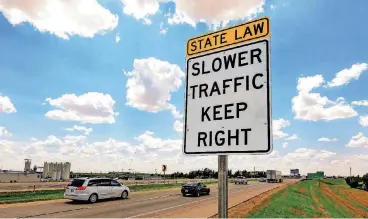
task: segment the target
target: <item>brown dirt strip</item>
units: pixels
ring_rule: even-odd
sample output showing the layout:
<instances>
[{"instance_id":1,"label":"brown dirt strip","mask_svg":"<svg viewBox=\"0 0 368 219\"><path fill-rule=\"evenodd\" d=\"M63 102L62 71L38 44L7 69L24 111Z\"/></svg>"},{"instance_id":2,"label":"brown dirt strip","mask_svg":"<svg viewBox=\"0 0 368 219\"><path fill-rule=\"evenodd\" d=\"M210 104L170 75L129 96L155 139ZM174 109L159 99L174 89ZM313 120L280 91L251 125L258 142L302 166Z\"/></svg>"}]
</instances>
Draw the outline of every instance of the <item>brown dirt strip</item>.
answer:
<instances>
[{"instance_id":1,"label":"brown dirt strip","mask_svg":"<svg viewBox=\"0 0 368 219\"><path fill-rule=\"evenodd\" d=\"M265 205L269 202L269 198L274 194L280 191L281 191L288 186L298 182L288 182L290 183L285 183L285 184L273 189L271 189L254 197L239 204L233 207L228 210L228 218L241 218L245 217L250 213L254 211L257 211L261 206ZM218 217L217 213L216 215L209 217L212 218L216 218Z\"/></svg>"},{"instance_id":2,"label":"brown dirt strip","mask_svg":"<svg viewBox=\"0 0 368 219\"><path fill-rule=\"evenodd\" d=\"M312 198L314 201L318 206L316 209L318 211L324 214L321 216L316 215L312 216L315 218L320 217L324 218L323 217L329 218L327 217L331 217L330 216L329 212L324 209L323 210L323 206L315 195L313 191L311 191Z\"/></svg>"},{"instance_id":3,"label":"brown dirt strip","mask_svg":"<svg viewBox=\"0 0 368 219\"><path fill-rule=\"evenodd\" d=\"M339 206L343 207L356 218L367 218L368 216L368 212L366 212L363 210L355 206L351 203L343 198L344 197L339 196L332 191L327 185L323 184L321 184L322 188L322 192L333 199Z\"/></svg>"}]
</instances>

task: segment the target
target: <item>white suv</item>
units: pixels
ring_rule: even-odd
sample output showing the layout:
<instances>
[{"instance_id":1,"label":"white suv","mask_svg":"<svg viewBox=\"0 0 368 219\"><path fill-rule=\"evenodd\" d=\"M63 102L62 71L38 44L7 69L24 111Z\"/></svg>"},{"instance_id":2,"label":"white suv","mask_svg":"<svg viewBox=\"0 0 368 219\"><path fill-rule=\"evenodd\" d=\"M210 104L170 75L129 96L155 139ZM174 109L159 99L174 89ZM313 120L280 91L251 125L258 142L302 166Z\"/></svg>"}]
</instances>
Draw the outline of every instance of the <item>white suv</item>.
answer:
<instances>
[{"instance_id":1,"label":"white suv","mask_svg":"<svg viewBox=\"0 0 368 219\"><path fill-rule=\"evenodd\" d=\"M122 185L117 181L109 178L76 178L70 183L66 187L64 195L64 199L70 199L74 201L78 200L83 201L88 201L91 203L96 203L99 199L120 198L124 199L128 198L129 192L129 187Z\"/></svg>"}]
</instances>

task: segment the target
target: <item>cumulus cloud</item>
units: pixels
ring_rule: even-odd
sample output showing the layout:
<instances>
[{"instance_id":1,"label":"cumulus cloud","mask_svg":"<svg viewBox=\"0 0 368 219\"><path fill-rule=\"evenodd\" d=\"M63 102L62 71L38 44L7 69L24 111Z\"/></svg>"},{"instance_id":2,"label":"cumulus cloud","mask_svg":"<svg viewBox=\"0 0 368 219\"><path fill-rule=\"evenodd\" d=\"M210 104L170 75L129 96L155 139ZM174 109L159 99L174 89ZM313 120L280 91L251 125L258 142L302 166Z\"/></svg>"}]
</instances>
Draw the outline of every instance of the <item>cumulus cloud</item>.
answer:
<instances>
[{"instance_id":1,"label":"cumulus cloud","mask_svg":"<svg viewBox=\"0 0 368 219\"><path fill-rule=\"evenodd\" d=\"M143 22L147 24L151 24L151 20L148 17L155 14L159 11L159 0L121 0L123 4L123 12L128 15L133 16L135 19L139 20L143 20Z\"/></svg>"},{"instance_id":2,"label":"cumulus cloud","mask_svg":"<svg viewBox=\"0 0 368 219\"><path fill-rule=\"evenodd\" d=\"M174 129L176 132L183 133L183 126L184 126L183 122L182 122L178 120L177 119L174 123Z\"/></svg>"},{"instance_id":3,"label":"cumulus cloud","mask_svg":"<svg viewBox=\"0 0 368 219\"><path fill-rule=\"evenodd\" d=\"M117 44L120 40L120 37L118 33L115 37L115 41Z\"/></svg>"},{"instance_id":4,"label":"cumulus cloud","mask_svg":"<svg viewBox=\"0 0 368 219\"><path fill-rule=\"evenodd\" d=\"M75 125L74 126L70 128L66 128L65 130L70 131L79 131L84 132L85 135L89 135L93 130L92 128L88 128L83 126Z\"/></svg>"},{"instance_id":5,"label":"cumulus cloud","mask_svg":"<svg viewBox=\"0 0 368 219\"><path fill-rule=\"evenodd\" d=\"M317 150L309 148L299 148L294 151L285 155L284 158L285 161L294 162L295 162L302 159L311 161L316 160L323 160L331 158L335 155L337 154L335 153L330 151L324 150Z\"/></svg>"},{"instance_id":6,"label":"cumulus cloud","mask_svg":"<svg viewBox=\"0 0 368 219\"><path fill-rule=\"evenodd\" d=\"M12 133L11 133L4 127L0 127L0 137L11 137L12 135Z\"/></svg>"},{"instance_id":7,"label":"cumulus cloud","mask_svg":"<svg viewBox=\"0 0 368 219\"><path fill-rule=\"evenodd\" d=\"M349 83L352 79L358 80L362 72L366 71L368 67L368 64L366 63L358 63L352 65L351 68L348 68L344 69L337 73L336 74L335 78L326 85L329 87L336 87L344 85Z\"/></svg>"},{"instance_id":8,"label":"cumulus cloud","mask_svg":"<svg viewBox=\"0 0 368 219\"><path fill-rule=\"evenodd\" d=\"M181 24L185 23L195 27L197 23L202 22L214 27L222 26L226 26L229 21L250 18L264 11L265 0L249 0L245 1L233 0L224 1L218 0L200 0L202 1L194 0L122 0L124 13L133 17L138 20L142 20L144 23L149 24L152 22L149 17L159 12L159 3L175 2L175 13L168 13L168 24Z\"/></svg>"},{"instance_id":9,"label":"cumulus cloud","mask_svg":"<svg viewBox=\"0 0 368 219\"><path fill-rule=\"evenodd\" d=\"M51 119L60 120L79 121L83 123L115 123L115 118L119 113L114 111L115 102L109 94L105 94L96 92L90 92L78 96L74 94L65 94L60 97L55 99L47 98L46 101L52 106L59 109L48 111L45 115L46 117Z\"/></svg>"},{"instance_id":10,"label":"cumulus cloud","mask_svg":"<svg viewBox=\"0 0 368 219\"><path fill-rule=\"evenodd\" d=\"M351 103L352 105L361 106L368 106L368 100L362 100L360 101L354 101Z\"/></svg>"},{"instance_id":11,"label":"cumulus cloud","mask_svg":"<svg viewBox=\"0 0 368 219\"><path fill-rule=\"evenodd\" d=\"M340 97L336 102L330 100L326 97L321 97L320 93L311 93L312 89L320 87L324 82L322 75L316 75L314 76L306 77L302 77L298 79L298 86L297 84L298 95L292 98L292 109L295 114L295 119L304 120L316 121L321 120L326 120L326 121L338 119L348 118L352 117L357 116L357 112L349 105L344 102Z\"/></svg>"},{"instance_id":12,"label":"cumulus cloud","mask_svg":"<svg viewBox=\"0 0 368 219\"><path fill-rule=\"evenodd\" d=\"M289 135L281 130L286 127L290 126L290 122L288 120L282 119L276 119L278 120L273 120L272 125L273 123L273 139L280 139L285 137Z\"/></svg>"},{"instance_id":13,"label":"cumulus cloud","mask_svg":"<svg viewBox=\"0 0 368 219\"><path fill-rule=\"evenodd\" d=\"M181 118L182 116L175 107L170 102L172 92L176 92L182 84L182 77L185 75L178 65L174 64L151 57L147 59L135 59L133 65L133 70L129 72L124 72L128 78L127 83L127 90L126 94L127 100L127 105L144 111L153 112L157 112L165 110L170 110L175 118Z\"/></svg>"},{"instance_id":14,"label":"cumulus cloud","mask_svg":"<svg viewBox=\"0 0 368 219\"><path fill-rule=\"evenodd\" d=\"M200 1L196 0L174 0L176 5L175 12L172 17L168 19L169 24L179 24L186 23L192 26L196 26L196 23L203 22L210 26L225 26L229 21L233 20L237 20L246 18L250 18L254 16L259 13L264 11L265 0L246 0L248 1L231 0L224 1L218 0L204 0Z\"/></svg>"},{"instance_id":15,"label":"cumulus cloud","mask_svg":"<svg viewBox=\"0 0 368 219\"><path fill-rule=\"evenodd\" d=\"M353 136L346 146L347 147L364 147L368 148L368 137L364 136L365 135L361 132L360 131L357 135Z\"/></svg>"},{"instance_id":16,"label":"cumulus cloud","mask_svg":"<svg viewBox=\"0 0 368 219\"><path fill-rule=\"evenodd\" d=\"M286 140L290 141L291 140L295 140L299 139L297 135L295 134L293 134L293 135L285 139Z\"/></svg>"},{"instance_id":17,"label":"cumulus cloud","mask_svg":"<svg viewBox=\"0 0 368 219\"><path fill-rule=\"evenodd\" d=\"M160 25L160 34L161 34L165 35L167 32L168 28L166 28L163 26L163 22L161 22Z\"/></svg>"},{"instance_id":18,"label":"cumulus cloud","mask_svg":"<svg viewBox=\"0 0 368 219\"><path fill-rule=\"evenodd\" d=\"M364 127L367 127L368 125L368 116L360 116L359 119L359 124Z\"/></svg>"},{"instance_id":19,"label":"cumulus cloud","mask_svg":"<svg viewBox=\"0 0 368 219\"><path fill-rule=\"evenodd\" d=\"M113 14L107 9L100 5L97 0L80 0L76 1L72 0L34 0L30 1L18 0L0 0L0 10L12 25L19 25L25 22L29 23L41 32L48 32L64 39L69 39L71 36L76 35L82 37L93 37L97 34L102 34L115 28L118 23L118 16Z\"/></svg>"},{"instance_id":20,"label":"cumulus cloud","mask_svg":"<svg viewBox=\"0 0 368 219\"><path fill-rule=\"evenodd\" d=\"M337 138L331 138L333 139L325 137L322 137L318 139L318 141L323 142L330 142L337 141Z\"/></svg>"},{"instance_id":21,"label":"cumulus cloud","mask_svg":"<svg viewBox=\"0 0 368 219\"><path fill-rule=\"evenodd\" d=\"M17 111L13 104L8 96L2 96L0 92L0 113L13 113L17 112Z\"/></svg>"},{"instance_id":22,"label":"cumulus cloud","mask_svg":"<svg viewBox=\"0 0 368 219\"><path fill-rule=\"evenodd\" d=\"M282 148L286 148L288 146L288 142L283 142L282 144Z\"/></svg>"}]
</instances>

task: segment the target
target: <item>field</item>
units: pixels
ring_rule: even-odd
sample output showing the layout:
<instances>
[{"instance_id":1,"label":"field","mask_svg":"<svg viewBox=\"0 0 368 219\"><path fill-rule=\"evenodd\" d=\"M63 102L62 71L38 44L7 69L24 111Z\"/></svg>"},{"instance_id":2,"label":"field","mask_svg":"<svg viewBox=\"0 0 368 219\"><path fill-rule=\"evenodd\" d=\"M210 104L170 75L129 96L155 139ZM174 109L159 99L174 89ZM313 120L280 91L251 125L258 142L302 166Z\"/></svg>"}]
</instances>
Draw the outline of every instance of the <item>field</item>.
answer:
<instances>
[{"instance_id":1,"label":"field","mask_svg":"<svg viewBox=\"0 0 368 219\"><path fill-rule=\"evenodd\" d=\"M351 188L346 184L344 179L335 179L331 180L321 180L321 183L317 180L306 180L289 186L280 191L276 192L268 198L264 198L261 203L250 211L245 216L243 213L242 217L261 218L275 217L290 218L290 217L297 218L305 217L310 218L320 217L329 218L347 218L368 217L368 192Z\"/></svg>"},{"instance_id":2,"label":"field","mask_svg":"<svg viewBox=\"0 0 368 219\"><path fill-rule=\"evenodd\" d=\"M1 192L0 195L0 204L5 204L23 202L27 202L44 200L61 199L63 198L64 190L57 189L55 190L41 190L33 192L34 191L8 192ZM178 188L183 184L170 184L162 185L164 184L160 184L156 185L140 185L134 186L136 185L129 186L130 191L134 192L139 191L144 191L164 189L174 188ZM206 185L210 185L218 182L208 182L210 183L206 183Z\"/></svg>"}]
</instances>

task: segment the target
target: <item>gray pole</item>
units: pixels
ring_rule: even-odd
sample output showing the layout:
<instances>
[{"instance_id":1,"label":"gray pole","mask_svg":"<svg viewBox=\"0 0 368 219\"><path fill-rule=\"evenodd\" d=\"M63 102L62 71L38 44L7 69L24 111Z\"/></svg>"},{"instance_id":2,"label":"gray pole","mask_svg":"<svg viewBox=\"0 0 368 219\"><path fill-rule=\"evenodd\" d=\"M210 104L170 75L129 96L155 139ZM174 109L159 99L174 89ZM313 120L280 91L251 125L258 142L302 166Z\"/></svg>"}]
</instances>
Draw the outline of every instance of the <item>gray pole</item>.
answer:
<instances>
[{"instance_id":1,"label":"gray pole","mask_svg":"<svg viewBox=\"0 0 368 219\"><path fill-rule=\"evenodd\" d=\"M351 176L351 166L350 168L350 178Z\"/></svg>"},{"instance_id":2,"label":"gray pole","mask_svg":"<svg viewBox=\"0 0 368 219\"><path fill-rule=\"evenodd\" d=\"M219 191L218 200L218 218L227 218L228 216L228 156L226 155L219 155L218 158L218 193Z\"/></svg>"}]
</instances>

